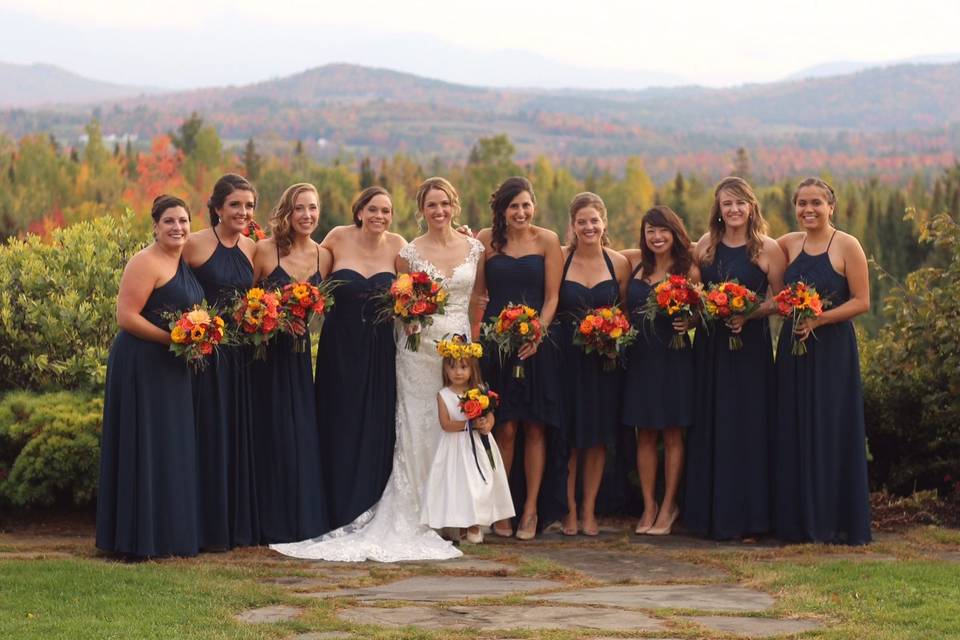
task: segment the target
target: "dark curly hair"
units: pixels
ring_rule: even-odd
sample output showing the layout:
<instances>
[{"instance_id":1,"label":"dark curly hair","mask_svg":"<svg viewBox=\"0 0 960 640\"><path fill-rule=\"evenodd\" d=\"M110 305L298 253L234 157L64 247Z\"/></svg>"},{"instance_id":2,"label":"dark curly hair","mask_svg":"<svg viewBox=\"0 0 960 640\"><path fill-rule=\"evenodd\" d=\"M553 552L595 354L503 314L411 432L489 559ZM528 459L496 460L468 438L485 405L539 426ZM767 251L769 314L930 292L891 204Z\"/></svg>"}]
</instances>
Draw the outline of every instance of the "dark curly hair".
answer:
<instances>
[{"instance_id":1,"label":"dark curly hair","mask_svg":"<svg viewBox=\"0 0 960 640\"><path fill-rule=\"evenodd\" d=\"M258 195L256 190L250 182L245 178L237 174L225 174L218 180L214 186L213 191L207 203L208 212L211 226L217 226L220 222L220 216L215 212L219 209L222 208L230 194L237 190L248 191L252 193L254 197L254 206L256 206Z\"/></svg>"},{"instance_id":2,"label":"dark curly hair","mask_svg":"<svg viewBox=\"0 0 960 640\"><path fill-rule=\"evenodd\" d=\"M645 230L647 226L657 227L669 229L673 236L673 242L671 248L671 254L673 261L669 271L674 275L687 275L693 262L693 257L690 249L691 243L682 221L670 207L663 205L658 205L647 211L642 217L639 246L641 250L641 260L644 277L656 270L656 257L645 241Z\"/></svg>"},{"instance_id":3,"label":"dark curly hair","mask_svg":"<svg viewBox=\"0 0 960 640\"><path fill-rule=\"evenodd\" d=\"M490 205L493 216L491 246L495 252L501 252L507 243L506 232L507 225L505 214L510 202L523 192L529 193L532 201L536 206L536 198L531 182L523 177L515 176L505 180L491 196Z\"/></svg>"}]
</instances>

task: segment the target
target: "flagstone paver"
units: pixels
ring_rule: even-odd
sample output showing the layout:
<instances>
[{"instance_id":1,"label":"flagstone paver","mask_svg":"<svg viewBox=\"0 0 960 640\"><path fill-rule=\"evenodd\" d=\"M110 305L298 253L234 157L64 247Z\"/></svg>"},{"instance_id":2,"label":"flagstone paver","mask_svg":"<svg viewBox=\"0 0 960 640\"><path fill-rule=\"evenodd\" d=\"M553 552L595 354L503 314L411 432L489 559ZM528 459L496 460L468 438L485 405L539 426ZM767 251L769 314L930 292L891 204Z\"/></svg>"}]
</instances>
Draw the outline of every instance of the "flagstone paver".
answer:
<instances>
[{"instance_id":1,"label":"flagstone paver","mask_svg":"<svg viewBox=\"0 0 960 640\"><path fill-rule=\"evenodd\" d=\"M628 551L597 549L581 549L573 553L568 549L558 548L541 548L530 555L546 558L559 564L578 570L595 579L607 581L634 580L647 583L655 582L708 581L728 578L728 573L716 568L673 559L669 557L639 554Z\"/></svg>"},{"instance_id":2,"label":"flagstone paver","mask_svg":"<svg viewBox=\"0 0 960 640\"><path fill-rule=\"evenodd\" d=\"M766 638L799 633L820 629L822 625L815 621L809 620L789 620L749 617L705 616L689 616L682 619L699 624L713 631L741 635L751 638Z\"/></svg>"},{"instance_id":3,"label":"flagstone paver","mask_svg":"<svg viewBox=\"0 0 960 640\"><path fill-rule=\"evenodd\" d=\"M515 573L517 569L515 565L489 560L467 556L463 556L455 559L425 563L418 563L418 566L426 566L445 571L457 571L501 574L499 575Z\"/></svg>"},{"instance_id":4,"label":"flagstone paver","mask_svg":"<svg viewBox=\"0 0 960 640\"><path fill-rule=\"evenodd\" d=\"M604 605L614 607L641 608L678 608L708 611L731 611L754 612L765 611L774 605L774 599L766 593L735 585L720 584L716 585L623 585L592 588L560 593L529 596L527 600L537 600L580 605Z\"/></svg>"},{"instance_id":5,"label":"flagstone paver","mask_svg":"<svg viewBox=\"0 0 960 640\"><path fill-rule=\"evenodd\" d=\"M345 640L358 637L351 633L344 631L328 631L324 632L309 632L288 637L286 640Z\"/></svg>"},{"instance_id":6,"label":"flagstone paver","mask_svg":"<svg viewBox=\"0 0 960 640\"><path fill-rule=\"evenodd\" d=\"M338 618L355 623L391 626L411 626L434 629L459 629L472 627L482 630L505 629L537 629L570 628L608 630L655 631L665 629L661 621L634 611L567 606L491 606L447 607L407 606L395 608L363 607L348 608L338 612Z\"/></svg>"},{"instance_id":7,"label":"flagstone paver","mask_svg":"<svg viewBox=\"0 0 960 640\"><path fill-rule=\"evenodd\" d=\"M402 601L435 602L485 597L499 597L512 594L562 587L562 584L554 581L530 578L462 576L417 576L381 585L361 588L322 592L305 595L321 598L338 597L352 597L362 601L397 600Z\"/></svg>"},{"instance_id":8,"label":"flagstone paver","mask_svg":"<svg viewBox=\"0 0 960 640\"><path fill-rule=\"evenodd\" d=\"M234 617L239 621L251 624L270 623L283 622L293 620L302 615L302 609L286 605L275 605L249 610L238 614Z\"/></svg>"}]
</instances>

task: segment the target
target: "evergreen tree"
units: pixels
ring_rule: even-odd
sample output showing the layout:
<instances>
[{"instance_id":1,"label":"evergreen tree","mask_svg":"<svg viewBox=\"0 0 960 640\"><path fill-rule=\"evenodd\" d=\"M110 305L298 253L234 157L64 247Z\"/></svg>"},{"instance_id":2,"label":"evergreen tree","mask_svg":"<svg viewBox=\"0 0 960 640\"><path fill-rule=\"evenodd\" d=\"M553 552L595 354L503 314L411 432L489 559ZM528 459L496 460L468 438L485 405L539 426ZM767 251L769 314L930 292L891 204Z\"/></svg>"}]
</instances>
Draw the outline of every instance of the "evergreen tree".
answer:
<instances>
[{"instance_id":1,"label":"evergreen tree","mask_svg":"<svg viewBox=\"0 0 960 640\"><path fill-rule=\"evenodd\" d=\"M359 177L360 186L361 190L374 185L376 181L376 176L372 168L372 164L370 158L365 155L362 159L360 164Z\"/></svg>"},{"instance_id":2,"label":"evergreen tree","mask_svg":"<svg viewBox=\"0 0 960 640\"><path fill-rule=\"evenodd\" d=\"M171 132L168 134L173 145L177 149L183 152L185 156L191 156L196 148L197 138L204 125L203 120L195 110L180 126L177 133Z\"/></svg>"},{"instance_id":3,"label":"evergreen tree","mask_svg":"<svg viewBox=\"0 0 960 640\"><path fill-rule=\"evenodd\" d=\"M744 146L737 149L734 160L733 165L732 175L739 177L749 182L750 180L750 163L748 153Z\"/></svg>"},{"instance_id":4,"label":"evergreen tree","mask_svg":"<svg viewBox=\"0 0 960 640\"><path fill-rule=\"evenodd\" d=\"M243 161L245 176L252 181L258 180L262 167L262 157L258 152L253 138L249 138L245 146L243 157Z\"/></svg>"}]
</instances>

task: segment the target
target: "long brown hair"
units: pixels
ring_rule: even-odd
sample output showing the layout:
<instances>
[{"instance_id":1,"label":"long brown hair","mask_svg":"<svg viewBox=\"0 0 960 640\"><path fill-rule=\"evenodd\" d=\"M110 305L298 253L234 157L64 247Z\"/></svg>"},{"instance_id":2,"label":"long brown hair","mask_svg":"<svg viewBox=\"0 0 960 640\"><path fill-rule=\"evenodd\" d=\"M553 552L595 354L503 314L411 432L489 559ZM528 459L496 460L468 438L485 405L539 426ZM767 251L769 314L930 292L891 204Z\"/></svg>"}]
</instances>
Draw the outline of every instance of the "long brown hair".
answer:
<instances>
[{"instance_id":1,"label":"long brown hair","mask_svg":"<svg viewBox=\"0 0 960 640\"><path fill-rule=\"evenodd\" d=\"M477 386L483 382L479 361L477 358L464 358L470 368L470 376L467 382L468 388L472 388ZM442 379L444 386L449 386L451 383L446 370L447 365L451 365L457 361L454 357L444 357L442 360Z\"/></svg>"},{"instance_id":2,"label":"long brown hair","mask_svg":"<svg viewBox=\"0 0 960 640\"><path fill-rule=\"evenodd\" d=\"M383 195L391 201L391 209L392 207L392 198L387 190L379 186L371 186L366 188L356 197L351 206L354 224L358 228L362 228L362 223L360 218L360 214L364 208L372 199L378 195Z\"/></svg>"},{"instance_id":3,"label":"long brown hair","mask_svg":"<svg viewBox=\"0 0 960 640\"><path fill-rule=\"evenodd\" d=\"M523 177L516 176L506 179L491 196L490 205L493 216L491 246L495 252L500 253L507 244L506 230L507 226L505 214L508 207L514 198L524 192L528 192L535 207L536 205L536 198L531 182Z\"/></svg>"},{"instance_id":4,"label":"long brown hair","mask_svg":"<svg viewBox=\"0 0 960 640\"><path fill-rule=\"evenodd\" d=\"M211 227L217 226L220 222L220 217L217 213L217 210L223 207L229 195L238 190L247 191L251 192L254 197L254 207L258 202L258 193L251 183L245 178L237 174L225 174L218 179L214 186L212 194L208 200L207 205Z\"/></svg>"},{"instance_id":5,"label":"long brown hair","mask_svg":"<svg viewBox=\"0 0 960 640\"><path fill-rule=\"evenodd\" d=\"M284 256L289 254L293 241L294 232L290 223L290 218L293 212L296 200L301 193L312 192L316 195L319 208L319 194L315 186L308 183L298 183L288 187L283 193L277 204L271 213L270 218L271 235L277 245L280 255Z\"/></svg>"},{"instance_id":6,"label":"long brown hair","mask_svg":"<svg viewBox=\"0 0 960 640\"><path fill-rule=\"evenodd\" d=\"M639 247L641 251L641 261L644 278L656 270L656 257L645 241L645 230L647 226L665 228L670 230L673 236L673 242L671 248L672 264L668 272L675 275L687 275L693 262L690 239L680 218L671 208L665 205L658 205L647 211L642 217L641 224Z\"/></svg>"},{"instance_id":7,"label":"long brown hair","mask_svg":"<svg viewBox=\"0 0 960 640\"><path fill-rule=\"evenodd\" d=\"M715 258L716 248L722 239L725 227L721 214L720 203L720 195L722 191L729 191L734 197L744 199L749 203L750 209L747 222L746 245L749 258L753 262L757 261L762 251L763 243L763 238L767 231L767 224L761 213L761 205L750 185L740 177L733 176L724 178L715 188L713 203L711 207L709 223L709 235L706 247L702 254L700 262L706 265L712 264Z\"/></svg>"},{"instance_id":8,"label":"long brown hair","mask_svg":"<svg viewBox=\"0 0 960 640\"><path fill-rule=\"evenodd\" d=\"M591 207L597 210L604 224L604 230L601 239L602 246L610 246L610 241L607 230L607 211L603 200L597 194L590 192L581 192L574 197L569 206L569 217L568 244L575 249L578 242L576 234L573 227L577 213L584 208Z\"/></svg>"}]
</instances>

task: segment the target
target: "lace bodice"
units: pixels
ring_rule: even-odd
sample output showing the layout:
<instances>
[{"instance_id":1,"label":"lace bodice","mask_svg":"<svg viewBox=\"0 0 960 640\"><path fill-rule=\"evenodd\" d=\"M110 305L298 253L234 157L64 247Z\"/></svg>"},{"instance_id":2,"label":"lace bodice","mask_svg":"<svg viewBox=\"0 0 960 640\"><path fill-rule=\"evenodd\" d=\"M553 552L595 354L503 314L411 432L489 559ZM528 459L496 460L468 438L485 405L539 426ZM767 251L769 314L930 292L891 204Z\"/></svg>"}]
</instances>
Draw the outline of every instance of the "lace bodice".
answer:
<instances>
[{"instance_id":1,"label":"lace bodice","mask_svg":"<svg viewBox=\"0 0 960 640\"><path fill-rule=\"evenodd\" d=\"M434 316L434 324L443 319L450 322L441 322L446 325L458 324L467 319L469 303L475 280L477 262L484 249L482 243L473 238L467 238L470 244L470 249L464 261L453 269L449 277L445 277L437 267L421 256L416 247L415 242L408 243L400 252L400 257L406 259L412 271L423 271L435 279L441 281L448 294L448 299L444 316Z\"/></svg>"}]
</instances>

